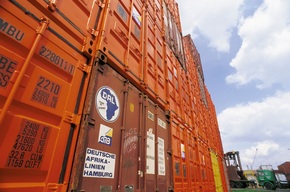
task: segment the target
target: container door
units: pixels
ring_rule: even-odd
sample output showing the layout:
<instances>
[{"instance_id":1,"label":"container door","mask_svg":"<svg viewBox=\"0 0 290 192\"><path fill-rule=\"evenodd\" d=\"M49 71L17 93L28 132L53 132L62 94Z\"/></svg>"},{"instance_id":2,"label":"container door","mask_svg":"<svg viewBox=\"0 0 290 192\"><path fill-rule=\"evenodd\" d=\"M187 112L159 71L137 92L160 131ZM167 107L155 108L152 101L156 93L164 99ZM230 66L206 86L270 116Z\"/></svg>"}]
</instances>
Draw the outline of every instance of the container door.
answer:
<instances>
[{"instance_id":1,"label":"container door","mask_svg":"<svg viewBox=\"0 0 290 192\"><path fill-rule=\"evenodd\" d=\"M169 131L170 127L168 125L167 117L165 116L165 112L161 109L154 103L149 100L146 103L146 114L145 118L146 130L146 185L146 191L156 191L165 192L172 189L172 177L171 160L171 156L168 152L169 150Z\"/></svg>"},{"instance_id":2,"label":"container door","mask_svg":"<svg viewBox=\"0 0 290 192\"><path fill-rule=\"evenodd\" d=\"M108 65L102 65L100 60L97 60L90 82L89 93L86 99L84 114L80 132L72 174L70 186L70 191L99 191L103 192L120 191L135 191L140 188L142 173L139 157L142 150L140 150L141 145L139 137L141 129L140 122L141 113L140 92L115 71ZM103 58L101 55L99 58Z\"/></svg>"}]
</instances>

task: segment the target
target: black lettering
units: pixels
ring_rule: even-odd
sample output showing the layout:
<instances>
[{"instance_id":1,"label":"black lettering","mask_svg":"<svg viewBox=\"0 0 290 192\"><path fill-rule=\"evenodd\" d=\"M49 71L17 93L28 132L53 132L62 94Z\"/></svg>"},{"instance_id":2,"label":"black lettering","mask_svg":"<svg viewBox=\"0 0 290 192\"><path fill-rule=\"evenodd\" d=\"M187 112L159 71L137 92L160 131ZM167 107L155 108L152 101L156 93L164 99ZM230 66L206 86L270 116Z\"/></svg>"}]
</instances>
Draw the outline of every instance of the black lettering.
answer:
<instances>
[{"instance_id":1,"label":"black lettering","mask_svg":"<svg viewBox=\"0 0 290 192\"><path fill-rule=\"evenodd\" d=\"M9 158L17 158L17 157L19 153L19 151L16 151L12 150L10 154Z\"/></svg>"},{"instance_id":2,"label":"black lettering","mask_svg":"<svg viewBox=\"0 0 290 192\"><path fill-rule=\"evenodd\" d=\"M42 153L44 149L44 147L40 145L39 145L36 150L37 153Z\"/></svg>"},{"instance_id":3,"label":"black lettering","mask_svg":"<svg viewBox=\"0 0 290 192\"><path fill-rule=\"evenodd\" d=\"M7 67L6 71L11 74L14 72L15 66L17 63L10 61L9 65Z\"/></svg>"},{"instance_id":4,"label":"black lettering","mask_svg":"<svg viewBox=\"0 0 290 192\"><path fill-rule=\"evenodd\" d=\"M5 69L5 67L8 61L8 59L2 56L0 59L0 69Z\"/></svg>"},{"instance_id":5,"label":"black lettering","mask_svg":"<svg viewBox=\"0 0 290 192\"><path fill-rule=\"evenodd\" d=\"M1 17L0 20L0 30L2 30L4 32L6 29L8 25L7 21L6 23Z\"/></svg>"},{"instance_id":6,"label":"black lettering","mask_svg":"<svg viewBox=\"0 0 290 192\"><path fill-rule=\"evenodd\" d=\"M44 81L45 80L44 77L40 77L39 79L39 83L38 81L37 86L42 87L42 84Z\"/></svg>"},{"instance_id":7,"label":"black lettering","mask_svg":"<svg viewBox=\"0 0 290 192\"><path fill-rule=\"evenodd\" d=\"M46 53L45 58L49 60L50 60L51 51L49 50L47 50Z\"/></svg>"},{"instance_id":8,"label":"black lettering","mask_svg":"<svg viewBox=\"0 0 290 192\"><path fill-rule=\"evenodd\" d=\"M0 86L2 87L6 87L10 79L10 76L12 76L8 74L13 74L14 70L16 67L17 63L1 55L0 56L0 71L1 69L0 76Z\"/></svg>"},{"instance_id":9,"label":"black lettering","mask_svg":"<svg viewBox=\"0 0 290 192\"><path fill-rule=\"evenodd\" d=\"M60 89L60 85L55 85L55 87L53 91L54 94L57 95L59 94Z\"/></svg>"},{"instance_id":10,"label":"black lettering","mask_svg":"<svg viewBox=\"0 0 290 192\"><path fill-rule=\"evenodd\" d=\"M40 166L40 161L29 160L28 159L25 163L24 167L27 168L39 168Z\"/></svg>"},{"instance_id":11,"label":"black lettering","mask_svg":"<svg viewBox=\"0 0 290 192\"><path fill-rule=\"evenodd\" d=\"M16 140L17 143L22 141L20 141L21 136L19 135L18 134Z\"/></svg>"},{"instance_id":12,"label":"black lettering","mask_svg":"<svg viewBox=\"0 0 290 192\"><path fill-rule=\"evenodd\" d=\"M14 34L16 30L17 29L13 26L11 24L6 33L11 36L14 36Z\"/></svg>"},{"instance_id":13,"label":"black lettering","mask_svg":"<svg viewBox=\"0 0 290 192\"><path fill-rule=\"evenodd\" d=\"M41 135L41 139L46 139L48 135L48 132L44 131L43 131Z\"/></svg>"},{"instance_id":14,"label":"black lettering","mask_svg":"<svg viewBox=\"0 0 290 192\"><path fill-rule=\"evenodd\" d=\"M113 176L112 173L106 172L92 171L84 170L83 175L85 176L89 176L104 177L112 177Z\"/></svg>"},{"instance_id":15,"label":"black lettering","mask_svg":"<svg viewBox=\"0 0 290 192\"><path fill-rule=\"evenodd\" d=\"M42 87L46 90L48 90L48 86L50 85L50 80L46 79L45 81L45 85Z\"/></svg>"},{"instance_id":16,"label":"black lettering","mask_svg":"<svg viewBox=\"0 0 290 192\"><path fill-rule=\"evenodd\" d=\"M0 31L1 29L4 33L6 30L6 34L10 36L15 38L17 41L21 41L23 39L24 35L25 34L12 25L0 18Z\"/></svg>"},{"instance_id":17,"label":"black lettering","mask_svg":"<svg viewBox=\"0 0 290 192\"><path fill-rule=\"evenodd\" d=\"M0 86L2 87L6 87L9 81L10 77L7 75L5 75L0 72Z\"/></svg>"},{"instance_id":18,"label":"black lettering","mask_svg":"<svg viewBox=\"0 0 290 192\"><path fill-rule=\"evenodd\" d=\"M74 70L74 66L72 65L71 64L68 70L69 73L72 74L73 74Z\"/></svg>"},{"instance_id":19,"label":"black lettering","mask_svg":"<svg viewBox=\"0 0 290 192\"><path fill-rule=\"evenodd\" d=\"M41 154L32 153L30 157L30 160L41 161L43 157L43 155Z\"/></svg>"},{"instance_id":20,"label":"black lettering","mask_svg":"<svg viewBox=\"0 0 290 192\"><path fill-rule=\"evenodd\" d=\"M14 158L15 159L10 159L12 158L8 159L6 166L9 167L21 168L23 164L23 160L19 160Z\"/></svg>"},{"instance_id":21,"label":"black lettering","mask_svg":"<svg viewBox=\"0 0 290 192\"><path fill-rule=\"evenodd\" d=\"M24 36L24 33L22 33L20 34L20 30L19 29L15 37L16 40L21 41L23 39ZM19 35L20 34L20 35ZM20 36L21 35L21 36Z\"/></svg>"},{"instance_id":22,"label":"black lettering","mask_svg":"<svg viewBox=\"0 0 290 192\"><path fill-rule=\"evenodd\" d=\"M44 56L44 54L46 50L47 49L43 46L42 46L39 52L40 55Z\"/></svg>"},{"instance_id":23,"label":"black lettering","mask_svg":"<svg viewBox=\"0 0 290 192\"><path fill-rule=\"evenodd\" d=\"M73 74L75 67L75 66L69 63L62 58L54 52L48 49L44 46L42 46L39 51L39 54L43 57L49 61L53 63L62 69L70 74Z\"/></svg>"}]
</instances>

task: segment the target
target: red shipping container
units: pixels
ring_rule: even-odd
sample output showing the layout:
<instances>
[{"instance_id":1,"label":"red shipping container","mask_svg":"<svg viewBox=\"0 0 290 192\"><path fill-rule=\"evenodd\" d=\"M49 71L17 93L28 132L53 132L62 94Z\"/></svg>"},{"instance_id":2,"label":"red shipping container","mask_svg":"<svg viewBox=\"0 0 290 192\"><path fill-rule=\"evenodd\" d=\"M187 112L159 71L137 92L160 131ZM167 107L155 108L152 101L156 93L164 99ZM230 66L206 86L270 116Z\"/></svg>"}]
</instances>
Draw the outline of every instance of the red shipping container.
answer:
<instances>
[{"instance_id":1,"label":"red shipping container","mask_svg":"<svg viewBox=\"0 0 290 192\"><path fill-rule=\"evenodd\" d=\"M278 170L285 174L287 178L288 181L290 181L290 162L284 162L283 164L279 165L278 166Z\"/></svg>"},{"instance_id":2,"label":"red shipping container","mask_svg":"<svg viewBox=\"0 0 290 192\"><path fill-rule=\"evenodd\" d=\"M123 77L109 66L98 63L92 75L89 87L89 94L86 99L84 117L81 125L82 129L79 135L77 149L71 177L70 187L70 191L82 190L91 191L95 190L106 191L154 191L159 190L165 192L172 187L171 157L167 152L170 146L169 135L169 128L165 112L143 94Z\"/></svg>"}]
</instances>

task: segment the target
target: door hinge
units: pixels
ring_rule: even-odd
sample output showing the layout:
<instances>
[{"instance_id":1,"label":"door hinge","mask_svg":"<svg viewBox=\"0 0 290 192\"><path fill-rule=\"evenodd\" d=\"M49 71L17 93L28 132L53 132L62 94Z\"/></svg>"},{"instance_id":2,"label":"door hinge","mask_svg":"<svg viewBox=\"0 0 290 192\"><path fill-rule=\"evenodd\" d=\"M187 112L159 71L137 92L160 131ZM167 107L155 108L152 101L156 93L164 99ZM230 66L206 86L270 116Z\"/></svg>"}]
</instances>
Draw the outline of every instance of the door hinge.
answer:
<instances>
[{"instance_id":1,"label":"door hinge","mask_svg":"<svg viewBox=\"0 0 290 192\"><path fill-rule=\"evenodd\" d=\"M64 121L75 125L79 125L80 124L81 116L80 114L76 114L66 111L65 117Z\"/></svg>"},{"instance_id":2,"label":"door hinge","mask_svg":"<svg viewBox=\"0 0 290 192\"><path fill-rule=\"evenodd\" d=\"M78 66L79 69L88 74L91 72L91 66L86 64L87 63L81 63L83 62L79 61Z\"/></svg>"},{"instance_id":3,"label":"door hinge","mask_svg":"<svg viewBox=\"0 0 290 192\"><path fill-rule=\"evenodd\" d=\"M56 10L56 4L57 0L49 0L47 7L51 12L52 10L52 12Z\"/></svg>"}]
</instances>

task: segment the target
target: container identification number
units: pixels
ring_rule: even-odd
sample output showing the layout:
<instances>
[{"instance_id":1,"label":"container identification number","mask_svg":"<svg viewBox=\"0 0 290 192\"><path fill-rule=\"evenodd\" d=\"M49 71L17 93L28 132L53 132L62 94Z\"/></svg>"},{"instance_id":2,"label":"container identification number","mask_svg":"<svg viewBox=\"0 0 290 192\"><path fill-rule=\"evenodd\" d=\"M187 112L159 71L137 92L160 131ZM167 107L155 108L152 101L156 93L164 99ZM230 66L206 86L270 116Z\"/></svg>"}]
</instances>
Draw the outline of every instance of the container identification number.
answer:
<instances>
[{"instance_id":1,"label":"container identification number","mask_svg":"<svg viewBox=\"0 0 290 192\"><path fill-rule=\"evenodd\" d=\"M41 163L43 159L43 155L50 132L51 128L28 120L23 120L21 124L20 130L16 138L13 146L6 162L6 167L15 168L28 168L37 169L41 168Z\"/></svg>"},{"instance_id":2,"label":"container identification number","mask_svg":"<svg viewBox=\"0 0 290 192\"><path fill-rule=\"evenodd\" d=\"M58 98L59 95L61 90L61 86L45 77L41 76L40 76L38 80L37 84L33 92L32 98L31 98L32 100L47 106L50 107L55 108L57 104Z\"/></svg>"},{"instance_id":3,"label":"container identification number","mask_svg":"<svg viewBox=\"0 0 290 192\"><path fill-rule=\"evenodd\" d=\"M58 66L60 68L72 75L75 69L75 66L71 64L61 57L49 49L44 46L41 46L40 51L39 49L39 54L46 59L51 62Z\"/></svg>"}]
</instances>

